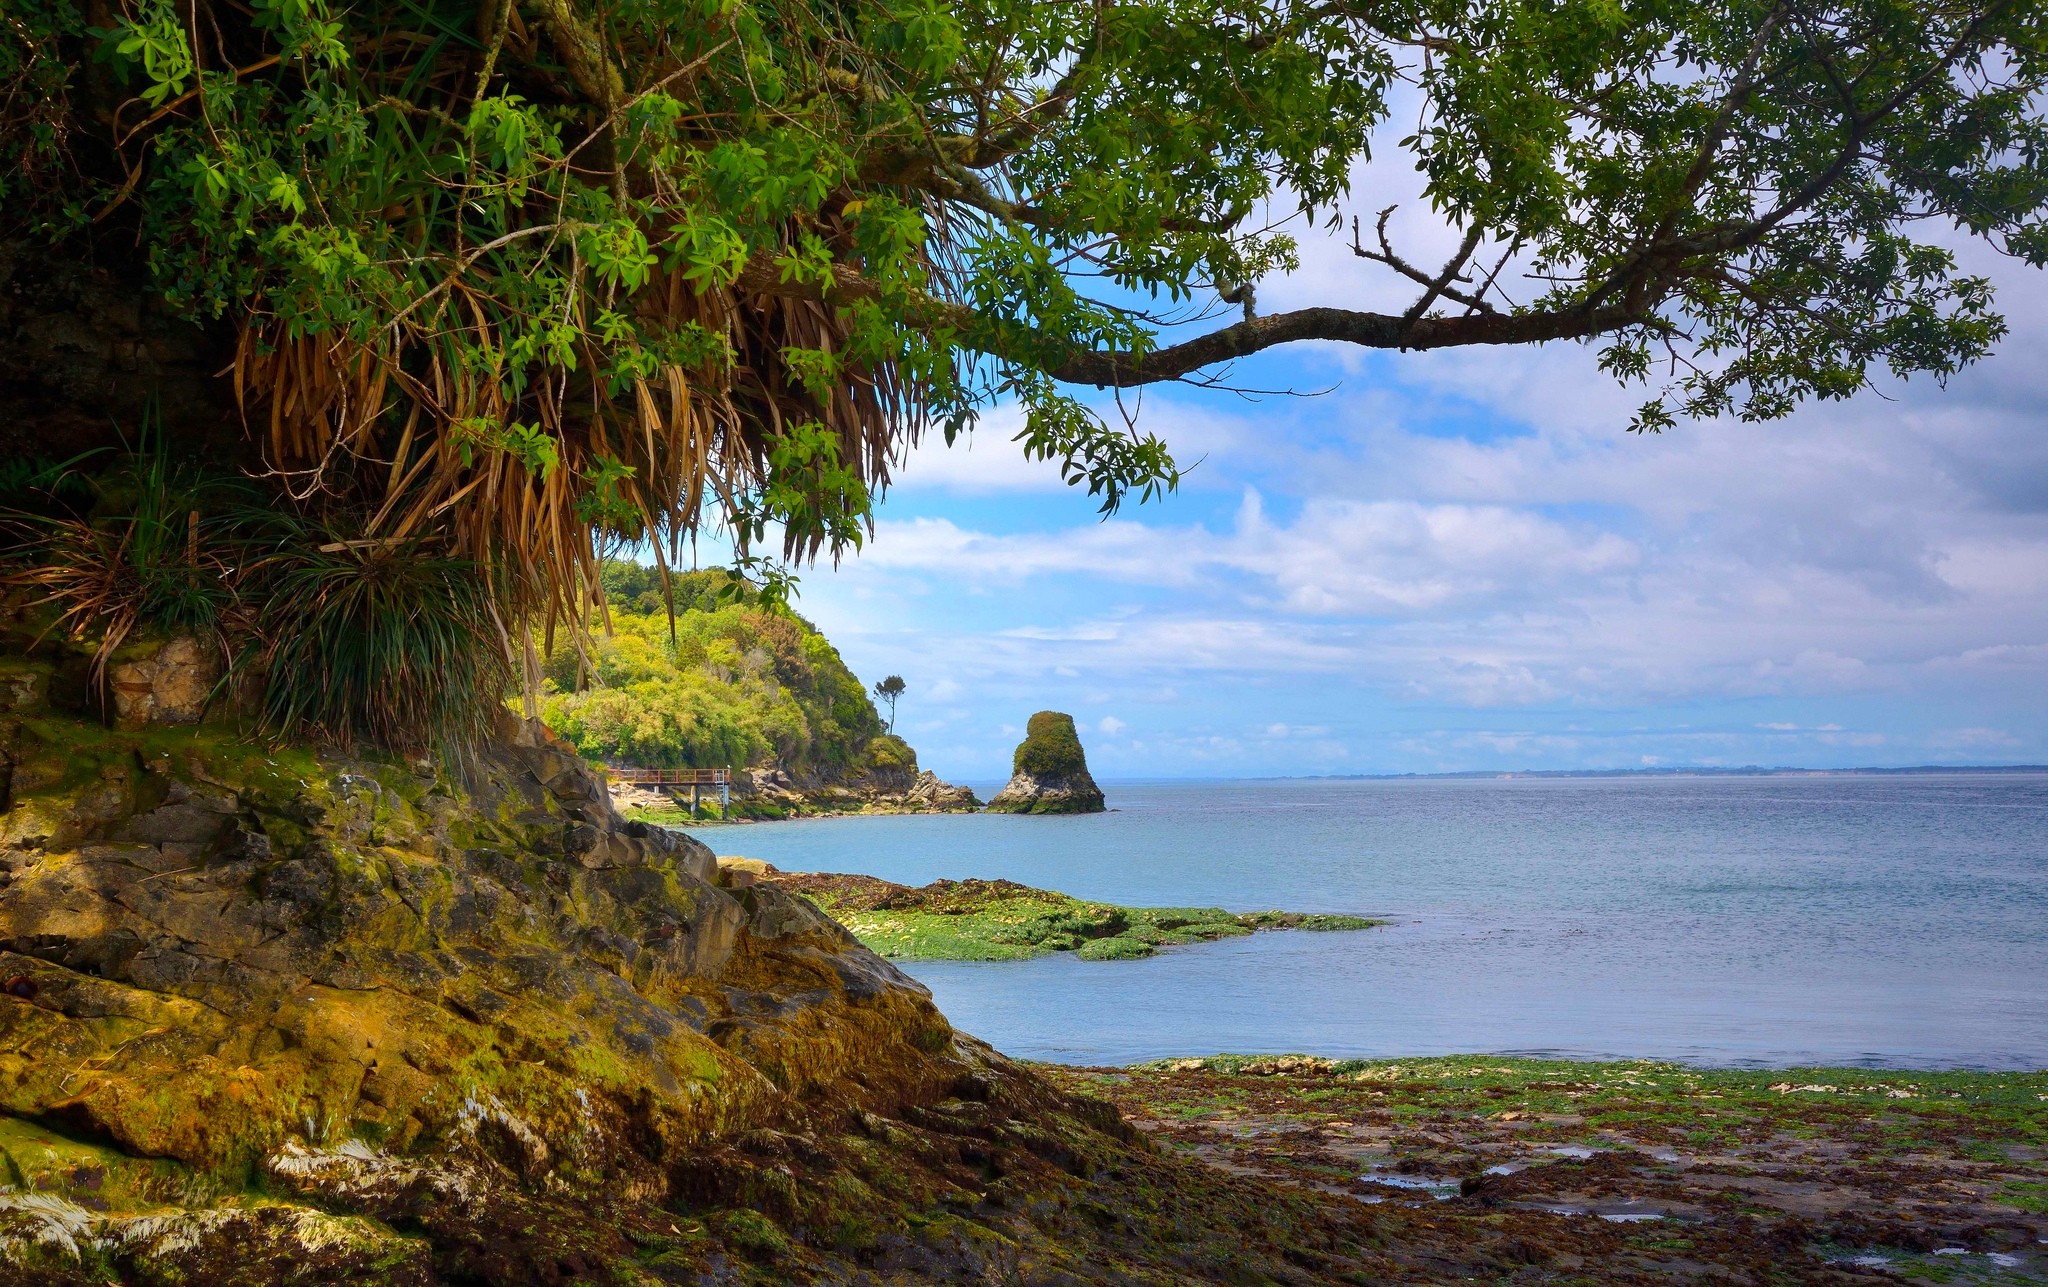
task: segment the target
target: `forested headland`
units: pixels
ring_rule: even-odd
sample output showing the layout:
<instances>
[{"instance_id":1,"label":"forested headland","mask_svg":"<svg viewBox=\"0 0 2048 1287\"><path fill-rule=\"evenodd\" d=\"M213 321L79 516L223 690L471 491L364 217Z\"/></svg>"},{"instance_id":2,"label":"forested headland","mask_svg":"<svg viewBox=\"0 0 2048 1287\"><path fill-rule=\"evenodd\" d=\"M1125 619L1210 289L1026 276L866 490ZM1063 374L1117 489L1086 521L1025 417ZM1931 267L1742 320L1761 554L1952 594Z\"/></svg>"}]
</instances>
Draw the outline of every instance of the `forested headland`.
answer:
<instances>
[{"instance_id":1,"label":"forested headland","mask_svg":"<svg viewBox=\"0 0 2048 1287\"><path fill-rule=\"evenodd\" d=\"M761 768L780 771L800 790L864 783L876 774L915 777L917 758L906 742L887 733L864 684L850 672L831 643L806 619L723 569L675 573L665 585L655 568L616 559L600 566L608 609L580 642L564 635L542 661L541 719L590 760L611 765L658 768Z\"/></svg>"}]
</instances>

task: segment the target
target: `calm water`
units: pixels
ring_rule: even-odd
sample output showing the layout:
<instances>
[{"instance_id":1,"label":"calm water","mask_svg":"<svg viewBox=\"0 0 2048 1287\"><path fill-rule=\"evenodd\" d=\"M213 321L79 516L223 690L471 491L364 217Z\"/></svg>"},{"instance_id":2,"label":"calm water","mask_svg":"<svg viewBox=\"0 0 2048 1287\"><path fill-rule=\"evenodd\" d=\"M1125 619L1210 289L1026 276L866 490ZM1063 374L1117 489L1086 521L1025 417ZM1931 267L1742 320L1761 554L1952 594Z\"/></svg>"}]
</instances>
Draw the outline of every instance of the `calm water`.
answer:
<instances>
[{"instance_id":1,"label":"calm water","mask_svg":"<svg viewBox=\"0 0 2048 1287\"><path fill-rule=\"evenodd\" d=\"M2048 775L1914 777L1112 784L1112 813L1079 818L947 817L856 818L699 829L716 851L764 858L786 869L862 872L905 883L964 876L1003 877L1113 903L1383 913L1397 924L1357 934L1266 933L1123 963L1082 963L1066 953L1026 963L914 963L953 1023L1016 1056L1091 1064L1228 1051L1390 1056L1477 1051L1677 1059L1713 1065L1857 1064L1908 1067L2048 1068Z\"/></svg>"}]
</instances>

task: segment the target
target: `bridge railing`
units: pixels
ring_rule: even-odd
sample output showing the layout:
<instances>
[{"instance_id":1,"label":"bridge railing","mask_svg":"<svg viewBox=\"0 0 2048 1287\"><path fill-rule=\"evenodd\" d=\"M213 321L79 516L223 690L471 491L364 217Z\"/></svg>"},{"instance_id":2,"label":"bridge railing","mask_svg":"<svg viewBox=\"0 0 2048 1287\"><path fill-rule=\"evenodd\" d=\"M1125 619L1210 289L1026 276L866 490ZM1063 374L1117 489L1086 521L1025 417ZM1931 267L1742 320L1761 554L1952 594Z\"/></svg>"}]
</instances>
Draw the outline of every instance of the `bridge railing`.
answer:
<instances>
[{"instance_id":1,"label":"bridge railing","mask_svg":"<svg viewBox=\"0 0 2048 1287\"><path fill-rule=\"evenodd\" d=\"M625 784L651 786L728 786L732 780L732 771L727 768L699 769L668 769L622 768L605 766L602 771L609 780Z\"/></svg>"}]
</instances>

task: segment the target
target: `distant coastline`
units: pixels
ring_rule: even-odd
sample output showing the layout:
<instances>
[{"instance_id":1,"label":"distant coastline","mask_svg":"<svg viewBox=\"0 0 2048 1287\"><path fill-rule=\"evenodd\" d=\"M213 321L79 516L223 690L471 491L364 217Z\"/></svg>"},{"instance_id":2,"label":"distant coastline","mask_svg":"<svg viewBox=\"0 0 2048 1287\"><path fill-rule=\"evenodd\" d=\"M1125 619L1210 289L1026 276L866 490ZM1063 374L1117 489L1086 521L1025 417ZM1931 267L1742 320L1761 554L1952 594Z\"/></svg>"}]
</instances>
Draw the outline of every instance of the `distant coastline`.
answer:
<instances>
[{"instance_id":1,"label":"distant coastline","mask_svg":"<svg viewBox=\"0 0 2048 1287\"><path fill-rule=\"evenodd\" d=\"M1579 779L1653 777L1785 777L1878 776L1993 774L2048 774L2048 764L2023 765L1922 765L1918 766L1827 768L1745 766L1737 767L1680 766L1619 769L1514 770L1479 770L1427 773L1293 775L1242 779L1264 781L1298 780L1303 781L1481 779L1487 780L1560 778Z\"/></svg>"}]
</instances>

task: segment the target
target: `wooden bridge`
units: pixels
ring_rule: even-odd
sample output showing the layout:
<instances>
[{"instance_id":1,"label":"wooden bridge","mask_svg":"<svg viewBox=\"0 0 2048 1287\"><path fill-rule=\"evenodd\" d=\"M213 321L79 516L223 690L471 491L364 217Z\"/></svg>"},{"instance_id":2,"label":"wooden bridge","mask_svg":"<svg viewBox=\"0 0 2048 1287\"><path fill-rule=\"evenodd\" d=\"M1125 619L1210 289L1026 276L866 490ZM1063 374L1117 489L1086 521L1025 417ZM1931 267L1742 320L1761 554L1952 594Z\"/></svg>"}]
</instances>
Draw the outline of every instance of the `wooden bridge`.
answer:
<instances>
[{"instance_id":1,"label":"wooden bridge","mask_svg":"<svg viewBox=\"0 0 2048 1287\"><path fill-rule=\"evenodd\" d=\"M683 789L688 789L690 816L695 817L699 811L700 793L706 787L717 788L722 817L729 813L732 772L729 768L692 769L632 768L601 766L601 770L610 781L662 790L680 802Z\"/></svg>"}]
</instances>

